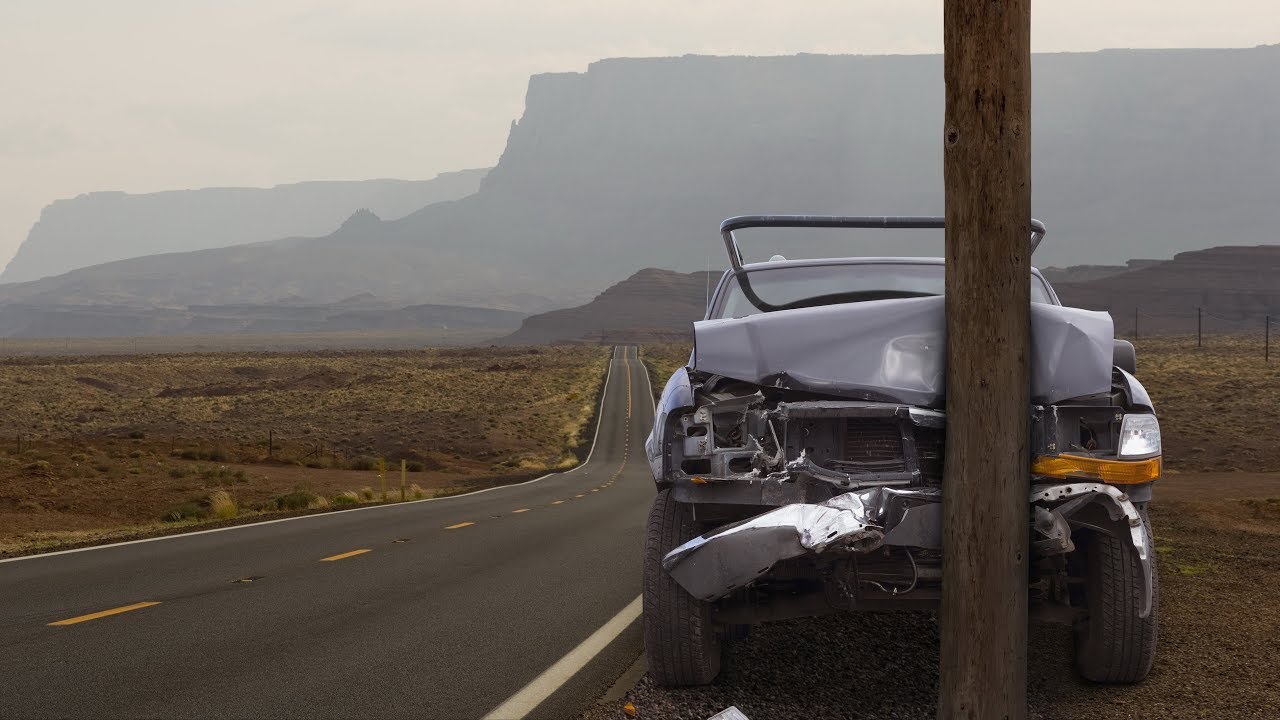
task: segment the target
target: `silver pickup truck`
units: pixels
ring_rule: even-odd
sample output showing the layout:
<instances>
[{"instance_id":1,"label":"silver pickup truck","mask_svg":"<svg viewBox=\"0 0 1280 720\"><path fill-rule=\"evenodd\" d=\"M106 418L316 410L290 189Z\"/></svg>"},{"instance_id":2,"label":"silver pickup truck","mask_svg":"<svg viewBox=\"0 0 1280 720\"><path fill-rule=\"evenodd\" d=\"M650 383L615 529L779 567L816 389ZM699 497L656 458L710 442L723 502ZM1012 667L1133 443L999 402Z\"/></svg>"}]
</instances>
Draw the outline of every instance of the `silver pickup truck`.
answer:
<instances>
[{"instance_id":1,"label":"silver pickup truck","mask_svg":"<svg viewBox=\"0 0 1280 720\"><path fill-rule=\"evenodd\" d=\"M694 330L695 347L688 365L671 376L662 393L646 451L658 491L649 517L644 566L644 627L649 673L661 685L703 685L717 677L723 645L755 622L843 611L935 608L941 596L941 485L946 449L944 271L943 259L861 257L745 263L734 232L746 228L942 228L942 218L750 216L727 219L720 228L731 261ZM1093 682L1132 683L1147 676L1155 654L1158 602L1152 538L1146 507L1161 471L1160 431L1151 400L1136 377L1133 345L1116 339L1109 314L1063 307L1050 284L1034 269L1031 276L1031 406L1028 411L1027 524L1032 612L1074 625L1077 669ZM1033 220L1032 249L1044 235L1044 225Z\"/></svg>"}]
</instances>

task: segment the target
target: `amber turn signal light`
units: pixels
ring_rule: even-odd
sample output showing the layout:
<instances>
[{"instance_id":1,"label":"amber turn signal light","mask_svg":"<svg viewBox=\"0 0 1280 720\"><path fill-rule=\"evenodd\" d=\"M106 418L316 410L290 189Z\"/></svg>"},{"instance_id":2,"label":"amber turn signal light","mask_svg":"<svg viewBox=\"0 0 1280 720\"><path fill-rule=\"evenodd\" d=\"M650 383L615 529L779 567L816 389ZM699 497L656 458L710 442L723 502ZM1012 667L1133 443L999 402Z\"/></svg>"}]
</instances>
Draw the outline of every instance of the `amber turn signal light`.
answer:
<instances>
[{"instance_id":1,"label":"amber turn signal light","mask_svg":"<svg viewBox=\"0 0 1280 720\"><path fill-rule=\"evenodd\" d=\"M1120 461L1063 454L1055 456L1041 456L1036 458L1031 469L1033 474L1057 478L1071 479L1076 478L1096 480L1112 484L1138 484L1154 481L1160 477L1161 469L1161 457L1156 457L1138 461Z\"/></svg>"}]
</instances>

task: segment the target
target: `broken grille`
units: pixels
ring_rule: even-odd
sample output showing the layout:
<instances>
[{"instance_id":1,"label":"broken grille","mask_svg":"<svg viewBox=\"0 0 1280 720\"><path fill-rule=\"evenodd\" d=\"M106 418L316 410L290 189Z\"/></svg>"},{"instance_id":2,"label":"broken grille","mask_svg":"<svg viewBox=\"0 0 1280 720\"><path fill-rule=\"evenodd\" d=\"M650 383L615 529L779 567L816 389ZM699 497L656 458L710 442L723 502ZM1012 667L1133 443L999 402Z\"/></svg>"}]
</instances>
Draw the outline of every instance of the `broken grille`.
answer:
<instances>
[{"instance_id":1,"label":"broken grille","mask_svg":"<svg viewBox=\"0 0 1280 720\"><path fill-rule=\"evenodd\" d=\"M908 470L903 450L902 434L898 424L857 418L846 419L842 458L831 462L832 468L849 473L869 473L902 472Z\"/></svg>"},{"instance_id":2,"label":"broken grille","mask_svg":"<svg viewBox=\"0 0 1280 720\"><path fill-rule=\"evenodd\" d=\"M903 440L903 428L899 423L861 418L849 418L844 420L842 451L838 459L833 458L825 464L832 469L851 474L910 472L918 469L922 481L927 484L941 484L943 472L945 429L909 426L906 431L912 434L915 463L908 462Z\"/></svg>"}]
</instances>

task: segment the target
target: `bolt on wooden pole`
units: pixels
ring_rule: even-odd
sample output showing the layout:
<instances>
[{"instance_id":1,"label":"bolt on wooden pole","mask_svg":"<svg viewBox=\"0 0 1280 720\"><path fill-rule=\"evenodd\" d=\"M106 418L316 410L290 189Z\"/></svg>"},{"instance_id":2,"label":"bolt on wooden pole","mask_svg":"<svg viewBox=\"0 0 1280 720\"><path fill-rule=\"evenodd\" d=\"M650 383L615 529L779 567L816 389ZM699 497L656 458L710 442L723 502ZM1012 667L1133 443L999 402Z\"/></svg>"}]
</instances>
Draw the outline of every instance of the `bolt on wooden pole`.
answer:
<instances>
[{"instance_id":1,"label":"bolt on wooden pole","mask_svg":"<svg viewBox=\"0 0 1280 720\"><path fill-rule=\"evenodd\" d=\"M1030 0L944 0L945 85L944 166L946 223L947 428L943 496L943 567L938 717L944 719L1026 718L1026 687L1029 509L1029 411L1031 155Z\"/></svg>"}]
</instances>

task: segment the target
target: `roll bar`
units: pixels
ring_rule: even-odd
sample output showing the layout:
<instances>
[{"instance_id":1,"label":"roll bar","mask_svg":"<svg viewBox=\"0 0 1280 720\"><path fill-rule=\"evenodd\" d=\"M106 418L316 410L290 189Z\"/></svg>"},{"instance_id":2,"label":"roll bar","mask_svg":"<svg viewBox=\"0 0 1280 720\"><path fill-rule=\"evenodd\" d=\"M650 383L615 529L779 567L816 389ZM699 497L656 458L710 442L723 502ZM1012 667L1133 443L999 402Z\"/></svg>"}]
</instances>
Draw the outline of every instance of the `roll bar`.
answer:
<instances>
[{"instance_id":1,"label":"roll bar","mask_svg":"<svg viewBox=\"0 0 1280 720\"><path fill-rule=\"evenodd\" d=\"M720 229L733 270L738 273L744 269L743 258L733 232L740 229L769 227L776 228L833 228L858 229L945 229L945 219L940 217L886 216L833 216L811 215L744 215L728 218L721 223ZM1033 254L1047 232L1043 222L1031 218L1030 223L1031 230L1030 249Z\"/></svg>"}]
</instances>

